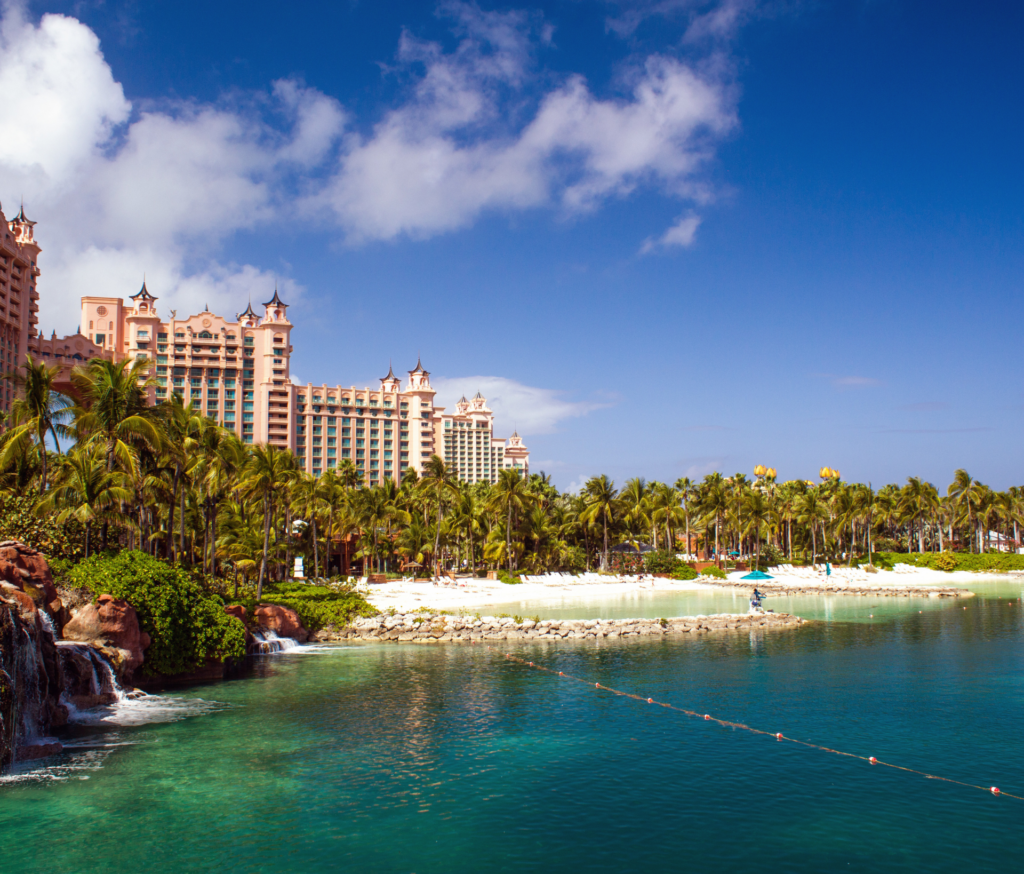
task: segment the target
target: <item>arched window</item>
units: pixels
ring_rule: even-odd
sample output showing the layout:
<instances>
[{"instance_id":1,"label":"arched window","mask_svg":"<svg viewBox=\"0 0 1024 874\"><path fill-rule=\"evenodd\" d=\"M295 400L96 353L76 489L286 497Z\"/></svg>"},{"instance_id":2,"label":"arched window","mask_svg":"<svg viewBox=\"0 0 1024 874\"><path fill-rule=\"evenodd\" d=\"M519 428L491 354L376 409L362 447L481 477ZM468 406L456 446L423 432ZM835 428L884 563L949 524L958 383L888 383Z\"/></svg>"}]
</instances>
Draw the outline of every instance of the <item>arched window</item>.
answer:
<instances>
[{"instance_id":1,"label":"arched window","mask_svg":"<svg viewBox=\"0 0 1024 874\"><path fill-rule=\"evenodd\" d=\"M207 331L201 331L198 336L201 339L212 339L212 334Z\"/></svg>"}]
</instances>

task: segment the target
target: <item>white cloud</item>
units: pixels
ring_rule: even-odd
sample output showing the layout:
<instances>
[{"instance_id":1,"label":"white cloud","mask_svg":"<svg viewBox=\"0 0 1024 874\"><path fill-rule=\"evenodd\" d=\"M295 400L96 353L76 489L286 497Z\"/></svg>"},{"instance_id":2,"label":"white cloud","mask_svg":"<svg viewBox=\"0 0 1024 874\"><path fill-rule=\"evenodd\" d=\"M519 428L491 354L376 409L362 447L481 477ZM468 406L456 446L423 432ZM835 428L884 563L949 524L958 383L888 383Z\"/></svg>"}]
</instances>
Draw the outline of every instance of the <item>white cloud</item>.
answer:
<instances>
[{"instance_id":1,"label":"white cloud","mask_svg":"<svg viewBox=\"0 0 1024 874\"><path fill-rule=\"evenodd\" d=\"M437 391L436 402L452 411L459 398L464 395L471 399L478 391L487 399L487 406L495 412L495 428L505 437L516 428L527 443L530 435L550 433L564 420L583 416L595 410L612 406L607 402L565 400L562 392L556 390L529 386L508 378L492 376L450 378L432 377L432 384Z\"/></svg>"},{"instance_id":2,"label":"white cloud","mask_svg":"<svg viewBox=\"0 0 1024 874\"><path fill-rule=\"evenodd\" d=\"M648 238L642 245L640 250L641 254L646 254L658 248L688 247L693 244L697 230L701 222L701 217L694 215L682 216L658 238Z\"/></svg>"},{"instance_id":3,"label":"white cloud","mask_svg":"<svg viewBox=\"0 0 1024 874\"><path fill-rule=\"evenodd\" d=\"M628 93L622 98L597 99L582 76L572 76L539 97L532 115L524 107L530 102L522 85L530 80L533 23L520 13L487 13L460 3L447 8L456 10L464 35L456 50L445 54L439 46L403 36L398 62L424 68L407 101L387 113L368 136L349 136L329 186L308 202L311 208L328 209L352 241L385 240L404 235L421 238L469 225L485 211L508 211L555 205L570 213L592 209L608 197L627 195L641 184L655 184L682 197L702 193L698 173L712 153L714 142L735 124L731 91L712 68L702 73L670 57L650 56L625 77Z\"/></svg>"},{"instance_id":4,"label":"white cloud","mask_svg":"<svg viewBox=\"0 0 1024 874\"><path fill-rule=\"evenodd\" d=\"M752 16L761 4L758 0L608 0L609 5L619 8L617 14L609 16L606 22L609 30L623 37L630 37L642 23L651 18L678 19L687 23L683 38L684 42L692 43L710 40L730 39L742 24Z\"/></svg>"},{"instance_id":5,"label":"white cloud","mask_svg":"<svg viewBox=\"0 0 1024 874\"><path fill-rule=\"evenodd\" d=\"M701 173L717 142L735 124L734 93L714 63L698 68L669 57L650 56L623 73L618 95L598 97L582 77L539 73L536 55L551 39L551 29L538 14L485 12L467 3L447 2L440 9L452 19L459 42L451 51L402 33L395 68L411 82L409 92L368 132L357 134L337 100L295 81L276 82L266 91L213 102L165 101L132 106L105 60L96 34L75 18L47 14L34 23L19 5L5 5L0 33L0 188L10 214L23 193L43 250L40 325L66 332L76 327L80 295L132 293L145 273L164 313L173 307L191 311L205 303L228 314L251 294L257 301L273 284L272 265L227 264L221 254L225 241L239 231L271 227L280 220L320 218L339 228L349 242L427 237L469 225L485 212L556 208L566 215L578 214L647 185L691 201L708 196ZM689 245L698 220L691 215L665 233L656 245ZM284 282L293 298L302 287Z\"/></svg>"},{"instance_id":6,"label":"white cloud","mask_svg":"<svg viewBox=\"0 0 1024 874\"><path fill-rule=\"evenodd\" d=\"M165 314L173 307L196 313L206 304L227 314L243 307L250 293L258 301L273 288L276 279L266 268L220 262L217 256L220 244L229 234L270 221L281 196L279 180L321 161L340 135L345 116L336 101L293 82L278 82L264 102L283 119L283 131L264 122L258 106L217 106L178 102L133 111L104 59L94 32L77 20L60 15L44 15L36 26L15 6L7 9L0 27L0 90L7 95L0 109L0 175L8 215L13 214L11 195L26 194L28 215L38 221L37 237L42 247L41 326L72 331L78 322L78 298L84 294L124 295L138 289L144 273ZM295 298L302 288L284 278L281 291Z\"/></svg>"}]
</instances>

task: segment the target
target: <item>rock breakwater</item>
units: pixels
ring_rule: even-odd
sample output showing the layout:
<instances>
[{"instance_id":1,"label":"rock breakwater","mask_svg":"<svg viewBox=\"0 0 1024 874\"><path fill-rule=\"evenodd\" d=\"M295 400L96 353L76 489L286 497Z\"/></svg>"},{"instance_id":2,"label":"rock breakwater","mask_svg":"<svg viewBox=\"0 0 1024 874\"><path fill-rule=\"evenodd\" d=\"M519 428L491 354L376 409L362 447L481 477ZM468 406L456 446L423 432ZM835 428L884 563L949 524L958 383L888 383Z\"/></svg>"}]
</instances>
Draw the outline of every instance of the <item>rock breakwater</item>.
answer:
<instances>
[{"instance_id":1,"label":"rock breakwater","mask_svg":"<svg viewBox=\"0 0 1024 874\"><path fill-rule=\"evenodd\" d=\"M343 628L326 628L315 636L321 641L357 640L383 642L443 643L488 640L536 640L541 641L617 639L637 637L711 633L727 631L768 630L799 627L807 621L789 614L725 614L658 619L518 620L512 617L480 617L463 615L408 613L362 618Z\"/></svg>"}]
</instances>

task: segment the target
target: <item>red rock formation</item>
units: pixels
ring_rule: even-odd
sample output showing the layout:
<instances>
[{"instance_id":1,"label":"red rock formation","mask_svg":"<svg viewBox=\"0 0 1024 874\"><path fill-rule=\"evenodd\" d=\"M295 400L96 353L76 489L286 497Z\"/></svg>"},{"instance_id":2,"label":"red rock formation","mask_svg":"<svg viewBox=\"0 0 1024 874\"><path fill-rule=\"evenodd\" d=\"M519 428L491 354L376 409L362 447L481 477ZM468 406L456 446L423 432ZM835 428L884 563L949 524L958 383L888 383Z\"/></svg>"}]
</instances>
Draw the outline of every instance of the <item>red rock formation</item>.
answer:
<instances>
[{"instance_id":1,"label":"red rock formation","mask_svg":"<svg viewBox=\"0 0 1024 874\"><path fill-rule=\"evenodd\" d=\"M66 617L48 565L42 553L17 541L0 541L0 580L12 585L29 596L39 608L45 608L58 627Z\"/></svg>"},{"instance_id":2,"label":"red rock formation","mask_svg":"<svg viewBox=\"0 0 1024 874\"><path fill-rule=\"evenodd\" d=\"M123 666L124 675L128 676L143 664L144 650L150 643L150 637L140 630L136 611L124 599L116 599L107 593L99 596L96 603L81 608L64 627L63 636L67 640L87 643L105 650L112 649L124 651Z\"/></svg>"},{"instance_id":3,"label":"red rock formation","mask_svg":"<svg viewBox=\"0 0 1024 874\"><path fill-rule=\"evenodd\" d=\"M310 634L303 626L296 612L283 606L268 604L259 604L255 612L255 621L261 627L274 631L278 637L292 638L301 643L307 642Z\"/></svg>"}]
</instances>

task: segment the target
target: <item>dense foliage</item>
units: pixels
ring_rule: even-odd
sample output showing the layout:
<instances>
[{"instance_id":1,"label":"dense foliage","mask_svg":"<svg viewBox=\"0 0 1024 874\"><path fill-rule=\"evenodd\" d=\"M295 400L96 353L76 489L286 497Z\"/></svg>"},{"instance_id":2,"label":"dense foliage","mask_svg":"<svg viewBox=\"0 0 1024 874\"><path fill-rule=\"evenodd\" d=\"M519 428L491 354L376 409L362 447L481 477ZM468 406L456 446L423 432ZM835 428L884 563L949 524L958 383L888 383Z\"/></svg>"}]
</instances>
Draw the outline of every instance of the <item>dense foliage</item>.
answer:
<instances>
[{"instance_id":1,"label":"dense foliage","mask_svg":"<svg viewBox=\"0 0 1024 874\"><path fill-rule=\"evenodd\" d=\"M370 616L377 612L362 596L347 586L333 588L329 586L290 582L270 584L265 590L261 602L252 597L231 601L246 606L248 615L252 616L259 602L287 607L295 611L306 629L312 633L328 626L343 626L357 616Z\"/></svg>"},{"instance_id":2,"label":"dense foliage","mask_svg":"<svg viewBox=\"0 0 1024 874\"><path fill-rule=\"evenodd\" d=\"M126 551L113 556L96 555L79 563L67 572L67 579L73 585L91 590L95 596L106 593L127 600L137 611L141 629L150 635L152 642L147 650L143 669L146 674L173 675L192 671L210 661L242 657L245 653L245 636L242 622L225 614L222 599L211 594L183 568L175 567L139 551Z\"/></svg>"},{"instance_id":3,"label":"dense foliage","mask_svg":"<svg viewBox=\"0 0 1024 874\"><path fill-rule=\"evenodd\" d=\"M287 580L296 557L303 556L307 577L324 578L340 573L417 573L502 571L508 581L524 572L604 570L677 574L680 560L741 561L764 568L780 563L858 562L893 553L909 556L952 554L966 568L966 556L1017 549L1024 512L1024 492L1018 487L996 492L958 469L945 492L917 477L875 490L869 485L843 482L836 471L822 467L819 481L778 481L774 470L757 466L753 475L711 473L698 482L684 477L671 484L632 478L620 488L605 475L591 477L577 493L560 493L543 473L524 476L517 470L501 470L494 484L460 482L447 462L435 455L419 470L373 486L349 458L316 477L305 474L298 458L273 446L247 445L177 396L149 405L147 361L92 361L72 373L77 403L53 390L56 369L28 361L17 379L20 395L0 436L0 493L14 503L4 530L56 557L86 555L98 549L137 549L230 583L235 594ZM72 447L64 453L44 451L44 443L59 438Z\"/></svg>"},{"instance_id":4,"label":"dense foliage","mask_svg":"<svg viewBox=\"0 0 1024 874\"><path fill-rule=\"evenodd\" d=\"M36 510L37 498L31 493L0 492L0 541L17 540L41 551L49 558L70 559L81 557L83 553L82 531L80 526L59 522L51 515L39 514Z\"/></svg>"}]
</instances>

